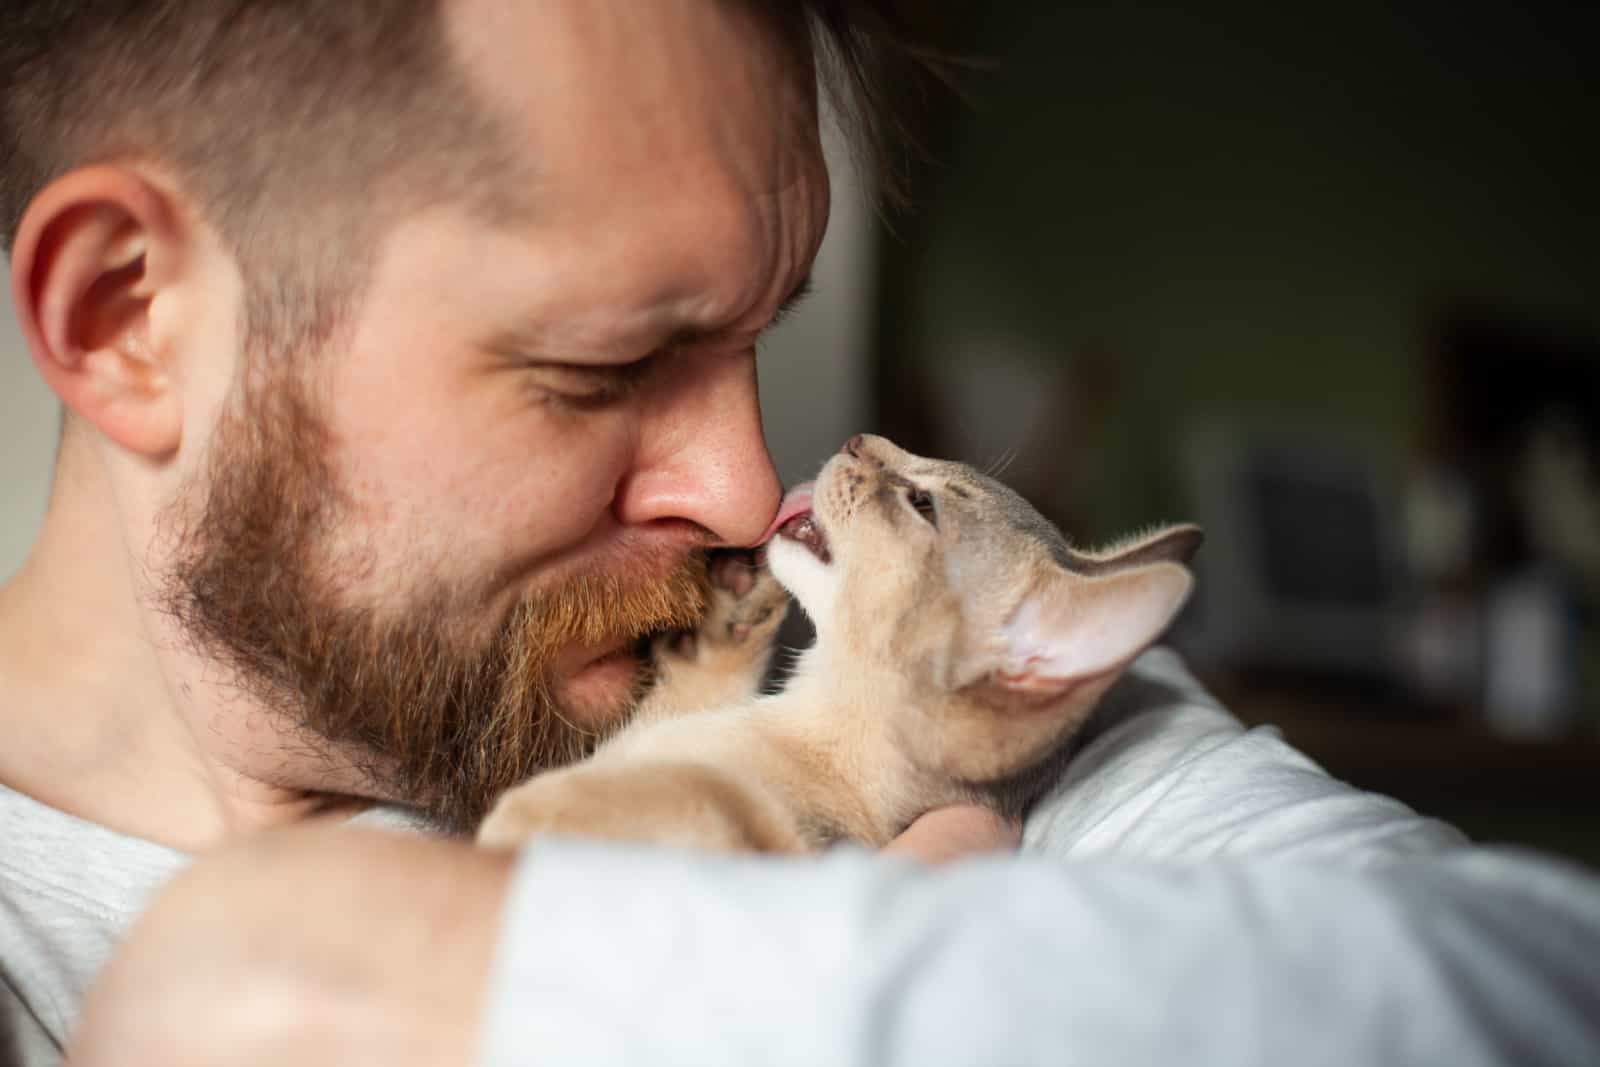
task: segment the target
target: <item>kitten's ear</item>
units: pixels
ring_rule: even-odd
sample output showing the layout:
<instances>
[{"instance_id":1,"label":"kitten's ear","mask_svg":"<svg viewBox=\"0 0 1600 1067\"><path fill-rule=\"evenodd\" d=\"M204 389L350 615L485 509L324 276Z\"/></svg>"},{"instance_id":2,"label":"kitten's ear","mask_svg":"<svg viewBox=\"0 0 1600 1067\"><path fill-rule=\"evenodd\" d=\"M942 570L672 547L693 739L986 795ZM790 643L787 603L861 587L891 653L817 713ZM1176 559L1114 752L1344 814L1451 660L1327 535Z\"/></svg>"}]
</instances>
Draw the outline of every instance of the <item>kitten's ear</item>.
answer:
<instances>
[{"instance_id":1,"label":"kitten's ear","mask_svg":"<svg viewBox=\"0 0 1600 1067\"><path fill-rule=\"evenodd\" d=\"M1190 563L1203 541L1203 533L1199 525L1183 524L1163 528L1137 539L1120 544L1099 552L1068 551L1072 568L1081 574L1090 576L1109 573L1163 561L1182 564Z\"/></svg>"},{"instance_id":2,"label":"kitten's ear","mask_svg":"<svg viewBox=\"0 0 1600 1067\"><path fill-rule=\"evenodd\" d=\"M1000 661L991 668L984 684L1005 693L1045 700L1060 696L1078 685L1121 667L1159 637L1184 603L1193 584L1189 572L1175 563L1163 562L1121 570L1095 578L1065 573L1026 599L1000 633Z\"/></svg>"}]
</instances>

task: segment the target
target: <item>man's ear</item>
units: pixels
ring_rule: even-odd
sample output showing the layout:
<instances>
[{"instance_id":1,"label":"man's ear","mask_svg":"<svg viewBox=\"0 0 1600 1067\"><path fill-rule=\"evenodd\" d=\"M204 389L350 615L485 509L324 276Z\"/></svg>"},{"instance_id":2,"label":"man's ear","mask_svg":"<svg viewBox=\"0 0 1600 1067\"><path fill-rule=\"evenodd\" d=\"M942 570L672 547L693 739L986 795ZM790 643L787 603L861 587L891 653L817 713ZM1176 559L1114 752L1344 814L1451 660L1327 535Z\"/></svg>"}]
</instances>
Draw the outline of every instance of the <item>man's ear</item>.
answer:
<instances>
[{"instance_id":1,"label":"man's ear","mask_svg":"<svg viewBox=\"0 0 1600 1067\"><path fill-rule=\"evenodd\" d=\"M175 453L182 435L182 402L176 379L179 369L172 339L153 327L153 307L162 296L176 287L185 261L187 230L169 194L130 169L104 164L72 171L51 183L35 197L23 217L12 252L12 286L15 310L39 373L65 406L122 448L154 460Z\"/></svg>"},{"instance_id":2,"label":"man's ear","mask_svg":"<svg viewBox=\"0 0 1600 1067\"><path fill-rule=\"evenodd\" d=\"M1122 667L1161 635L1186 600L1193 583L1189 572L1176 563L1160 562L1092 578L1064 572L1027 597L1000 632L996 658L981 683L1000 694L1050 701Z\"/></svg>"}]
</instances>

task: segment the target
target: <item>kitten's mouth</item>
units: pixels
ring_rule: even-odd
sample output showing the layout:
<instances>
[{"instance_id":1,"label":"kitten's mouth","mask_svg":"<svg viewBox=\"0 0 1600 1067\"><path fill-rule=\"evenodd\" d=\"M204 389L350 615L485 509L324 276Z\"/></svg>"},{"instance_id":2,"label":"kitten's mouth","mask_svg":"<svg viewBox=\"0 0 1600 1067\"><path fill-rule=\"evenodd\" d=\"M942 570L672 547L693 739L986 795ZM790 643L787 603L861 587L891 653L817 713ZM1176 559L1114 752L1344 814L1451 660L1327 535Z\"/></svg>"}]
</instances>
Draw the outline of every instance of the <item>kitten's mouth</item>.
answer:
<instances>
[{"instance_id":1,"label":"kitten's mouth","mask_svg":"<svg viewBox=\"0 0 1600 1067\"><path fill-rule=\"evenodd\" d=\"M813 483L808 482L791 489L785 497L764 541L774 536L780 536L800 544L824 564L831 563L831 554L826 537L812 509L812 495Z\"/></svg>"},{"instance_id":2,"label":"kitten's mouth","mask_svg":"<svg viewBox=\"0 0 1600 1067\"><path fill-rule=\"evenodd\" d=\"M824 564L831 563L831 555L825 535L816 521L813 513L808 511L789 520L778 530L778 535L794 541L802 545Z\"/></svg>"}]
</instances>

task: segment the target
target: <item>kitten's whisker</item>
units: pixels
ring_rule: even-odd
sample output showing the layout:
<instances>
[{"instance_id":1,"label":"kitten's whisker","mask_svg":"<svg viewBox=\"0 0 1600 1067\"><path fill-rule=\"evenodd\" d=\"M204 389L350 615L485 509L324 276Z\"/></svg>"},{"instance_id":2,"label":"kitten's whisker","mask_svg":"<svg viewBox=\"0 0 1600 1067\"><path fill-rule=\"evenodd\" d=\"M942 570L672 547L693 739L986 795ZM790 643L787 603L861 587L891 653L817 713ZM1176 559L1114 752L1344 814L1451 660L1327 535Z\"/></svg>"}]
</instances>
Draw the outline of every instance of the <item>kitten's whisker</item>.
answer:
<instances>
[{"instance_id":1,"label":"kitten's whisker","mask_svg":"<svg viewBox=\"0 0 1600 1067\"><path fill-rule=\"evenodd\" d=\"M985 471L986 475L997 480L1001 480L1006 472L1013 465L1020 454L1021 444L1013 443L1004 450L994 463L990 464Z\"/></svg>"}]
</instances>

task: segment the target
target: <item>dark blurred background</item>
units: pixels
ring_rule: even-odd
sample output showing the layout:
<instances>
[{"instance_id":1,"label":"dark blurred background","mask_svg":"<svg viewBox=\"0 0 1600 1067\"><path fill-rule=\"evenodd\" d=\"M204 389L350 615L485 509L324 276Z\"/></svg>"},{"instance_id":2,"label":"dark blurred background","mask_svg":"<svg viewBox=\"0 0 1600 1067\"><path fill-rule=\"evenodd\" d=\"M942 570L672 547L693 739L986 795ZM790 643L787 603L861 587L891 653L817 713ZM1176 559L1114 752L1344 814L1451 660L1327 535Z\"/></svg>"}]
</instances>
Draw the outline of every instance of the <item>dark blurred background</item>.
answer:
<instances>
[{"instance_id":1,"label":"dark blurred background","mask_svg":"<svg viewBox=\"0 0 1600 1067\"><path fill-rule=\"evenodd\" d=\"M1199 563L1200 593L1172 636L1202 676L1247 721L1272 723L1335 774L1451 820L1478 839L1524 842L1600 863L1600 217L1597 205L1598 5L1355 2L1336 5L992 2L930 13L961 93L914 90L922 157L911 166L913 211L891 214L876 236L876 313L867 360L866 421L908 448L998 470L1078 541L1094 543L1159 521L1197 519L1209 532Z\"/></svg>"}]
</instances>

